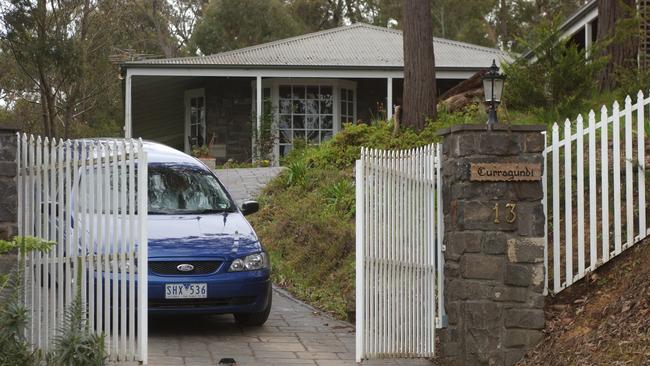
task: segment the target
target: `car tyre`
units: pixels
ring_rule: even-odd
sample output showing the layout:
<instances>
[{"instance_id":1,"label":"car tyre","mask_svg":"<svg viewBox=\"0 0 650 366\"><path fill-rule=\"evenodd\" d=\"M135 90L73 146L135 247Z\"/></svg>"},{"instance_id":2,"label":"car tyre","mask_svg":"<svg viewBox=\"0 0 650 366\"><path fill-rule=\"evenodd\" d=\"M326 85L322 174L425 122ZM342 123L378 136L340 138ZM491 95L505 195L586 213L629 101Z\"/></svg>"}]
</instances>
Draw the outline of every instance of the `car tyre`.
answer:
<instances>
[{"instance_id":1,"label":"car tyre","mask_svg":"<svg viewBox=\"0 0 650 366\"><path fill-rule=\"evenodd\" d=\"M272 304L272 293L269 293L269 296L266 308L260 312L250 313L237 313L233 314L237 323L247 326L262 326L267 320L269 316L271 310Z\"/></svg>"}]
</instances>

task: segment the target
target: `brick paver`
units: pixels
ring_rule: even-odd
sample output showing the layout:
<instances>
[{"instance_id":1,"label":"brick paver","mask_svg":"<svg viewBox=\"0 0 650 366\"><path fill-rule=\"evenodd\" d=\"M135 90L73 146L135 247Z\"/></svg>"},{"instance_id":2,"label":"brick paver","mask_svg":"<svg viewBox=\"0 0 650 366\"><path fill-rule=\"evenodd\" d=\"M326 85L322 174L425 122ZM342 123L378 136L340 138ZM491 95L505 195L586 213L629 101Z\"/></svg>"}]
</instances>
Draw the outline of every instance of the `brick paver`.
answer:
<instances>
[{"instance_id":1,"label":"brick paver","mask_svg":"<svg viewBox=\"0 0 650 366\"><path fill-rule=\"evenodd\" d=\"M237 204L241 204L245 199L255 199L259 194L263 187L271 180L281 173L284 168L280 167L270 167L266 168L251 168L229 169L219 169L213 170L219 179L225 186Z\"/></svg>"},{"instance_id":2,"label":"brick paver","mask_svg":"<svg viewBox=\"0 0 650 366\"><path fill-rule=\"evenodd\" d=\"M150 316L149 363L153 365L202 365L217 365L222 358L233 358L240 365L312 365L325 366L354 365L355 338L354 327L349 323L336 320L293 298L284 291L274 288L272 312L266 324L261 327L242 327L235 323L232 315L188 316ZM427 360L382 360L362 363L365 365L432 365Z\"/></svg>"}]
</instances>

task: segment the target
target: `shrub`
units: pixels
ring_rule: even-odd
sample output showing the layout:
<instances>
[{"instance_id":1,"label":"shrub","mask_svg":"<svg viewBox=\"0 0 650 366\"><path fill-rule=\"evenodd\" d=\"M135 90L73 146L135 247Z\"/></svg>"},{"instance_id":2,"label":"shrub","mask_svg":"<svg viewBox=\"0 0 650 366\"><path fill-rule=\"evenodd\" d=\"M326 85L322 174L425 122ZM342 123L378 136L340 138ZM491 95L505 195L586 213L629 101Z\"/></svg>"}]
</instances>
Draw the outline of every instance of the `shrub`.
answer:
<instances>
[{"instance_id":1,"label":"shrub","mask_svg":"<svg viewBox=\"0 0 650 366\"><path fill-rule=\"evenodd\" d=\"M574 115L586 107L587 103L595 94L597 90L596 74L604 65L605 59L598 56L598 45L595 45L587 56L584 50L580 50L567 39L560 39L557 30L558 21L544 22L534 28L529 40L524 41L532 51L531 59L520 58L510 65L504 65L504 70L508 78L506 86L504 99L510 108L522 111L530 111L540 116L544 121L554 121Z\"/></svg>"}]
</instances>

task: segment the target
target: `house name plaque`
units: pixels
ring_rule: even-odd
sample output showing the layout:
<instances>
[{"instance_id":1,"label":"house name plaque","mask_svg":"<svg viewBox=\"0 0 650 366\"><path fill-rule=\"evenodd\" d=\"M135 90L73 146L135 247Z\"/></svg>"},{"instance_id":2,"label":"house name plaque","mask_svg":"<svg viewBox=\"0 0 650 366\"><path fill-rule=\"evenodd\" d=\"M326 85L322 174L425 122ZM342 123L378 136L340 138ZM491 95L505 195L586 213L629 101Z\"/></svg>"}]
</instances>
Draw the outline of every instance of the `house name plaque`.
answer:
<instances>
[{"instance_id":1,"label":"house name plaque","mask_svg":"<svg viewBox=\"0 0 650 366\"><path fill-rule=\"evenodd\" d=\"M471 163L470 168L470 181L536 181L541 180L542 170L541 163Z\"/></svg>"}]
</instances>

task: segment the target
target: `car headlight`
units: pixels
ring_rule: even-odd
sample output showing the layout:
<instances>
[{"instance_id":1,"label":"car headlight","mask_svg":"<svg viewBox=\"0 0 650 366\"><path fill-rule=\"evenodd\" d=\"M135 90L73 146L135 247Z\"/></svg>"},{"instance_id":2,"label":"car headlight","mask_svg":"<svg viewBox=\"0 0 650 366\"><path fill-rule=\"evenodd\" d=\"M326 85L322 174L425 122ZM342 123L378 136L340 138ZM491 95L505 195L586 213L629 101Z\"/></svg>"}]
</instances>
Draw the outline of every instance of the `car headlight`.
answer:
<instances>
[{"instance_id":1,"label":"car headlight","mask_svg":"<svg viewBox=\"0 0 650 366\"><path fill-rule=\"evenodd\" d=\"M263 269L269 267L268 258L265 252L261 252L233 260L230 266L228 271L231 272L249 271Z\"/></svg>"}]
</instances>

